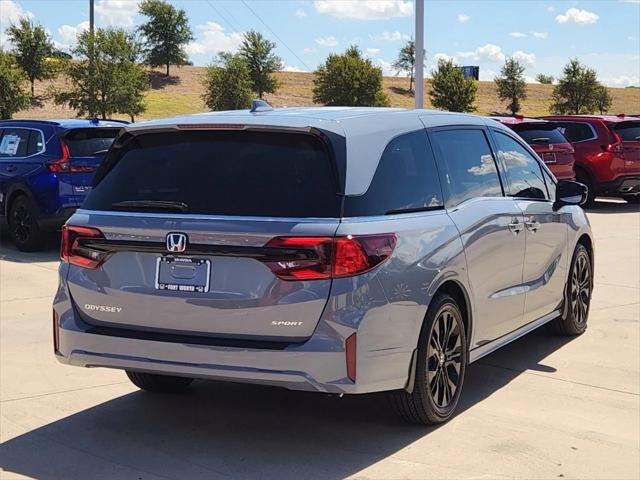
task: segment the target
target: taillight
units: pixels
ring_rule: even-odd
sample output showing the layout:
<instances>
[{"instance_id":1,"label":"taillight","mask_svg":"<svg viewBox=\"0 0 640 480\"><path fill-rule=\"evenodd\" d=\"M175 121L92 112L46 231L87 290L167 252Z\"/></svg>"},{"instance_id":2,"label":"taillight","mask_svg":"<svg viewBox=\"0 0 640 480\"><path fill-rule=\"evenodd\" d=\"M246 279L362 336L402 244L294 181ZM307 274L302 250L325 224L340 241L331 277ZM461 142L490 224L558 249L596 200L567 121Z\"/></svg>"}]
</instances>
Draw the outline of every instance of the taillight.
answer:
<instances>
[{"instance_id":1,"label":"taillight","mask_svg":"<svg viewBox=\"0 0 640 480\"><path fill-rule=\"evenodd\" d=\"M613 142L605 147L604 150L611 153L621 154L623 151L623 145L622 140L620 136L614 132L610 132L613 137Z\"/></svg>"},{"instance_id":2,"label":"taillight","mask_svg":"<svg viewBox=\"0 0 640 480\"><path fill-rule=\"evenodd\" d=\"M95 228L69 225L62 226L61 255L62 261L81 267L89 269L95 269L104 261L108 253L103 251L93 249L86 245L86 241L90 239L103 239L104 237L101 231Z\"/></svg>"},{"instance_id":3,"label":"taillight","mask_svg":"<svg viewBox=\"0 0 640 480\"><path fill-rule=\"evenodd\" d=\"M62 155L60 159L47 163L47 167L51 172L58 173L86 173L95 171L96 167L88 165L73 165L70 161L70 153L68 145L62 140L60 142L62 151Z\"/></svg>"},{"instance_id":4,"label":"taillight","mask_svg":"<svg viewBox=\"0 0 640 480\"><path fill-rule=\"evenodd\" d=\"M276 237L267 243L266 247L283 249L283 253L294 254L282 260L265 262L279 278L286 280L311 280L348 277L361 274L371 270L390 257L395 247L396 241L396 234L380 234L376 235L352 235L334 238L328 237Z\"/></svg>"}]
</instances>

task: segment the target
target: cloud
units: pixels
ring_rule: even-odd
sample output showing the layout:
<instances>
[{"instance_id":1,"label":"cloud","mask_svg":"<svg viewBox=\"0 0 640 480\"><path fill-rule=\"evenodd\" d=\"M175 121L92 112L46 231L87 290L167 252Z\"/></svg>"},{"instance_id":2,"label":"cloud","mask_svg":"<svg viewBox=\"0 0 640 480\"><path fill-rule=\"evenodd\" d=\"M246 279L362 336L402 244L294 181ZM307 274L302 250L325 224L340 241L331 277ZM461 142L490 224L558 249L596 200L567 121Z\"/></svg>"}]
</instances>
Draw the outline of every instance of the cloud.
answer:
<instances>
[{"instance_id":1,"label":"cloud","mask_svg":"<svg viewBox=\"0 0 640 480\"><path fill-rule=\"evenodd\" d=\"M84 21L74 26L72 25L63 25L58 28L58 33L62 42L55 45L59 48L65 49L71 47L69 46L75 43L79 34L89 29L89 21Z\"/></svg>"},{"instance_id":2,"label":"cloud","mask_svg":"<svg viewBox=\"0 0 640 480\"><path fill-rule=\"evenodd\" d=\"M390 76L395 75L397 74L397 70L393 67L391 62L386 61L382 59L377 59L377 64L382 70L383 75L386 76Z\"/></svg>"},{"instance_id":3,"label":"cloud","mask_svg":"<svg viewBox=\"0 0 640 480\"><path fill-rule=\"evenodd\" d=\"M536 55L533 53L528 53L518 50L511 55L512 58L529 67L534 67L536 62Z\"/></svg>"},{"instance_id":4,"label":"cloud","mask_svg":"<svg viewBox=\"0 0 640 480\"><path fill-rule=\"evenodd\" d=\"M326 47L335 47L339 45L339 41L333 36L329 36L325 37L321 37L314 40L319 46Z\"/></svg>"},{"instance_id":5,"label":"cloud","mask_svg":"<svg viewBox=\"0 0 640 480\"><path fill-rule=\"evenodd\" d=\"M307 54L311 53L315 51L313 48L307 47L303 49L303 53Z\"/></svg>"},{"instance_id":6,"label":"cloud","mask_svg":"<svg viewBox=\"0 0 640 480\"><path fill-rule=\"evenodd\" d=\"M243 32L235 32L225 33L224 28L217 23L210 21L196 27L197 31L201 32L200 39L190 43L186 46L186 50L189 55L196 55L213 54L221 52L233 52L237 51L242 41L243 36Z\"/></svg>"},{"instance_id":7,"label":"cloud","mask_svg":"<svg viewBox=\"0 0 640 480\"><path fill-rule=\"evenodd\" d=\"M443 53L436 53L433 57L433 62L436 66L440 60L452 61L456 62L456 58L447 54Z\"/></svg>"},{"instance_id":8,"label":"cloud","mask_svg":"<svg viewBox=\"0 0 640 480\"><path fill-rule=\"evenodd\" d=\"M288 65L282 69L282 71L289 72L307 72L309 71L299 68L301 67Z\"/></svg>"},{"instance_id":9,"label":"cloud","mask_svg":"<svg viewBox=\"0 0 640 480\"><path fill-rule=\"evenodd\" d=\"M467 23L470 19L471 18L469 15L462 13L461 13L457 15L457 21L460 23Z\"/></svg>"},{"instance_id":10,"label":"cloud","mask_svg":"<svg viewBox=\"0 0 640 480\"><path fill-rule=\"evenodd\" d=\"M338 18L364 20L377 20L398 17L407 17L413 15L413 2L401 0L314 0L314 7L318 13L330 15Z\"/></svg>"},{"instance_id":11,"label":"cloud","mask_svg":"<svg viewBox=\"0 0 640 480\"><path fill-rule=\"evenodd\" d=\"M298 9L297 9L294 14L296 17L301 18L302 18L307 16L307 14L304 10Z\"/></svg>"},{"instance_id":12,"label":"cloud","mask_svg":"<svg viewBox=\"0 0 640 480\"><path fill-rule=\"evenodd\" d=\"M484 68L480 68L479 76L479 80L482 81L491 81L495 79L498 75L494 70Z\"/></svg>"},{"instance_id":13,"label":"cloud","mask_svg":"<svg viewBox=\"0 0 640 480\"><path fill-rule=\"evenodd\" d=\"M379 54L381 50L378 48L367 48L366 51L368 55L373 57L378 55Z\"/></svg>"},{"instance_id":14,"label":"cloud","mask_svg":"<svg viewBox=\"0 0 640 480\"><path fill-rule=\"evenodd\" d=\"M620 75L621 76L604 78L601 80L604 84L610 87L621 87L636 86L640 86L640 77L636 76Z\"/></svg>"},{"instance_id":15,"label":"cloud","mask_svg":"<svg viewBox=\"0 0 640 480\"><path fill-rule=\"evenodd\" d=\"M556 16L556 22L560 24L573 23L582 25L595 24L599 18L597 14L583 9L569 8L564 14L560 14Z\"/></svg>"},{"instance_id":16,"label":"cloud","mask_svg":"<svg viewBox=\"0 0 640 480\"><path fill-rule=\"evenodd\" d=\"M125 28L132 27L134 23L134 18L137 14L138 10L138 0L98 0L95 5L95 12L98 18L98 22L102 25L110 27L123 27Z\"/></svg>"},{"instance_id":17,"label":"cloud","mask_svg":"<svg viewBox=\"0 0 640 480\"><path fill-rule=\"evenodd\" d=\"M377 35L370 35L370 38L374 40L391 42L405 40L409 40L409 35L401 33L400 31L384 31Z\"/></svg>"},{"instance_id":18,"label":"cloud","mask_svg":"<svg viewBox=\"0 0 640 480\"><path fill-rule=\"evenodd\" d=\"M548 32L534 32L536 31L532 32L533 37L540 39L547 39L548 37Z\"/></svg>"},{"instance_id":19,"label":"cloud","mask_svg":"<svg viewBox=\"0 0 640 480\"><path fill-rule=\"evenodd\" d=\"M510 36L516 38L523 38L529 36L525 33L519 32L515 31L517 32L513 32L509 33Z\"/></svg>"},{"instance_id":20,"label":"cloud","mask_svg":"<svg viewBox=\"0 0 640 480\"><path fill-rule=\"evenodd\" d=\"M468 58L477 61L483 61L502 62L505 60L505 56L502 51L501 47L494 44L486 44L485 46L479 47L473 51L458 52L458 56L462 58Z\"/></svg>"},{"instance_id":21,"label":"cloud","mask_svg":"<svg viewBox=\"0 0 640 480\"><path fill-rule=\"evenodd\" d=\"M0 24L7 25L12 23L16 23L23 17L34 18L34 14L28 10L24 10L21 5L17 2L13 0L0 0Z\"/></svg>"},{"instance_id":22,"label":"cloud","mask_svg":"<svg viewBox=\"0 0 640 480\"><path fill-rule=\"evenodd\" d=\"M556 10L554 6L548 6L547 9L548 12L555 12Z\"/></svg>"}]
</instances>

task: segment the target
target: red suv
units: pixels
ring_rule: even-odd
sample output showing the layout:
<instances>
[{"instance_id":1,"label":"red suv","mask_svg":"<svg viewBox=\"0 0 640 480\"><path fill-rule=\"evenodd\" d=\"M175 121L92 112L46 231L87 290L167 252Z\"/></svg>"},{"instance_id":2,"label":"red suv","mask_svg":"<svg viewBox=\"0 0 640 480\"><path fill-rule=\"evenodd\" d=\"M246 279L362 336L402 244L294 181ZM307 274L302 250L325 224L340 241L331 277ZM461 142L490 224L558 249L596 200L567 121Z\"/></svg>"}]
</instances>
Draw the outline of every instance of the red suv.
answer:
<instances>
[{"instance_id":1,"label":"red suv","mask_svg":"<svg viewBox=\"0 0 640 480\"><path fill-rule=\"evenodd\" d=\"M507 126L516 132L538 155L547 165L558 180L571 180L575 179L574 164L574 149L569 141L561 132L556 123L534 118L528 118L518 115L513 117L501 116L492 116L491 118Z\"/></svg>"},{"instance_id":2,"label":"red suv","mask_svg":"<svg viewBox=\"0 0 640 480\"><path fill-rule=\"evenodd\" d=\"M572 115L570 116L548 116L542 117L558 124L566 137L571 141L575 150L576 163L575 168L577 180L588 186L589 192L588 203L592 203L597 195L608 195L621 197L631 203L640 203L640 117L620 115Z\"/></svg>"}]
</instances>

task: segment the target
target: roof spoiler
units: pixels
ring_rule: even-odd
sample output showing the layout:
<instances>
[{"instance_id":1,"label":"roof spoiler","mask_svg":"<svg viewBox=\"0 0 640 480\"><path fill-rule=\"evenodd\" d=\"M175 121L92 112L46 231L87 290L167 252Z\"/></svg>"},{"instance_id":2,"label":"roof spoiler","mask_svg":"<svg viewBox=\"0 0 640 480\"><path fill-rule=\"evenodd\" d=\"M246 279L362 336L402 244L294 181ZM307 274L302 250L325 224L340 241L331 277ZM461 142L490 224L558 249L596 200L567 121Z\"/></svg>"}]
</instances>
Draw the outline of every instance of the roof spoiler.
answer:
<instances>
[{"instance_id":1,"label":"roof spoiler","mask_svg":"<svg viewBox=\"0 0 640 480\"><path fill-rule=\"evenodd\" d=\"M130 122L125 120L115 119L100 119L96 117L92 117L94 118L87 118L90 122L94 124L98 124L101 121L108 122L112 122L119 123L127 125L131 123Z\"/></svg>"}]
</instances>

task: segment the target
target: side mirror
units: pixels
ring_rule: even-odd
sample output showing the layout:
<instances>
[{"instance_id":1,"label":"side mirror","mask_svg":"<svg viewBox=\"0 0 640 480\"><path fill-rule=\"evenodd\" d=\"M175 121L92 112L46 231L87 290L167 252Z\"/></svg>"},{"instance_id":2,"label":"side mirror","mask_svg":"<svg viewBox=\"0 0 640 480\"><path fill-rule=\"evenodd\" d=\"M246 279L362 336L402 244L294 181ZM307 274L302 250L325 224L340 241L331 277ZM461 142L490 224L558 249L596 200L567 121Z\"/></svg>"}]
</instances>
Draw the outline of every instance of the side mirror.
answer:
<instances>
[{"instance_id":1,"label":"side mirror","mask_svg":"<svg viewBox=\"0 0 640 480\"><path fill-rule=\"evenodd\" d=\"M565 205L582 205L587 201L588 195L588 190L586 185L575 181L567 180L560 180L556 186L556 200L554 204L555 209L558 209Z\"/></svg>"}]
</instances>

